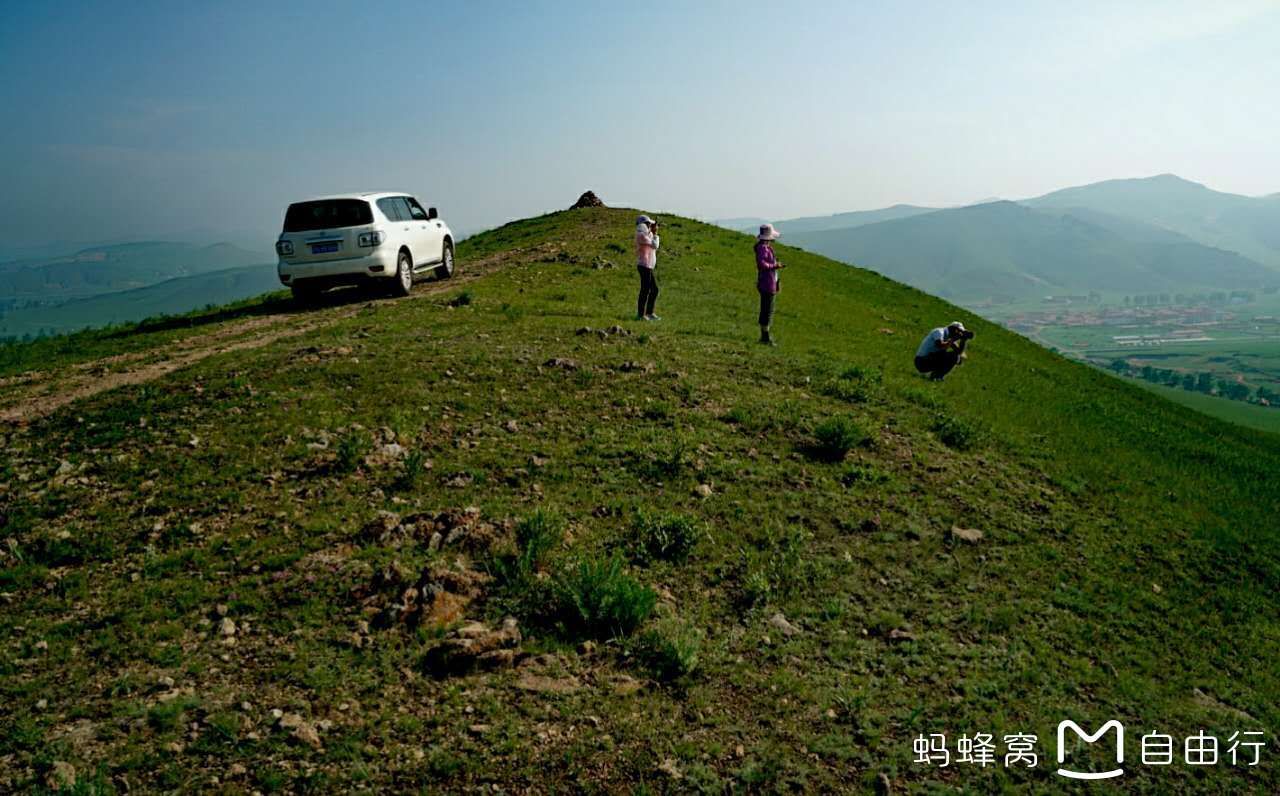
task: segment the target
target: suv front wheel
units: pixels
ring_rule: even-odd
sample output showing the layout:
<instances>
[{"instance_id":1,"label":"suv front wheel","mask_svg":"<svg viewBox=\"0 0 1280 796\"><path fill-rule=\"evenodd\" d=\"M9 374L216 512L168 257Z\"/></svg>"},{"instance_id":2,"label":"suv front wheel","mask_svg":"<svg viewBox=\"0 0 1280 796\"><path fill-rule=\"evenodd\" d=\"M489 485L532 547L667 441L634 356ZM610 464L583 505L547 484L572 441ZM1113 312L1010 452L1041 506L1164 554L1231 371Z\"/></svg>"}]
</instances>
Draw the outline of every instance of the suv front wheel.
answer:
<instances>
[{"instance_id":1,"label":"suv front wheel","mask_svg":"<svg viewBox=\"0 0 1280 796\"><path fill-rule=\"evenodd\" d=\"M453 247L451 243L446 242L443 248L441 264L436 268L437 278L442 280L450 278L453 275L455 267Z\"/></svg>"},{"instance_id":2,"label":"suv front wheel","mask_svg":"<svg viewBox=\"0 0 1280 796\"><path fill-rule=\"evenodd\" d=\"M397 268L392 289L393 295L401 297L410 295L413 283L413 266L411 257L407 251L401 250L397 259Z\"/></svg>"}]
</instances>

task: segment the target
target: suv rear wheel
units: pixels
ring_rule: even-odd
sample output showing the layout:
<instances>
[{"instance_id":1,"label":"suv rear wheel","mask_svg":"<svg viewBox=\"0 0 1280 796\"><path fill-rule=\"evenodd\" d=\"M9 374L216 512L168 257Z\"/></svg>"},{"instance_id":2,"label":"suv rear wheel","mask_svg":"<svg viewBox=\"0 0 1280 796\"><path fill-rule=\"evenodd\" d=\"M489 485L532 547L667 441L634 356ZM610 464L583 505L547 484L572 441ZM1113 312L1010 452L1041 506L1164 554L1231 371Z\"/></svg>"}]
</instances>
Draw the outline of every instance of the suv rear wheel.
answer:
<instances>
[{"instance_id":1,"label":"suv rear wheel","mask_svg":"<svg viewBox=\"0 0 1280 796\"><path fill-rule=\"evenodd\" d=\"M301 305L309 305L315 303L318 299L322 291L313 287L296 285L291 287L292 296L294 301Z\"/></svg>"},{"instance_id":2,"label":"suv rear wheel","mask_svg":"<svg viewBox=\"0 0 1280 796\"><path fill-rule=\"evenodd\" d=\"M455 266L453 248L451 242L446 242L444 245L441 264L436 269L438 279L448 279L453 275Z\"/></svg>"},{"instance_id":3,"label":"suv rear wheel","mask_svg":"<svg viewBox=\"0 0 1280 796\"><path fill-rule=\"evenodd\" d=\"M402 297L410 295L413 283L413 266L411 257L407 251L401 250L397 259L397 268L392 289L393 295Z\"/></svg>"}]
</instances>

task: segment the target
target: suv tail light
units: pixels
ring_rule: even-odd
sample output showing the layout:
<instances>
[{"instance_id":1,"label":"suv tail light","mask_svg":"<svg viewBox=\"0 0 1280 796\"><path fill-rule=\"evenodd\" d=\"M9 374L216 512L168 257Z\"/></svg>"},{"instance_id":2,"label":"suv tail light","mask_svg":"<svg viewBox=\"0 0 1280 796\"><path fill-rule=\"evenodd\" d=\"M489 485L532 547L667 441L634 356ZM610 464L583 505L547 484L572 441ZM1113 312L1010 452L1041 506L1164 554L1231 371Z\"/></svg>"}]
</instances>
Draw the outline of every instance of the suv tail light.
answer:
<instances>
[{"instance_id":1,"label":"suv tail light","mask_svg":"<svg viewBox=\"0 0 1280 796\"><path fill-rule=\"evenodd\" d=\"M294 248L292 242L287 240L278 240L275 246L278 256L291 256L294 252Z\"/></svg>"},{"instance_id":2,"label":"suv tail light","mask_svg":"<svg viewBox=\"0 0 1280 796\"><path fill-rule=\"evenodd\" d=\"M376 247L382 244L386 239L385 233L381 231L374 231L359 234L358 239L358 246L368 248Z\"/></svg>"}]
</instances>

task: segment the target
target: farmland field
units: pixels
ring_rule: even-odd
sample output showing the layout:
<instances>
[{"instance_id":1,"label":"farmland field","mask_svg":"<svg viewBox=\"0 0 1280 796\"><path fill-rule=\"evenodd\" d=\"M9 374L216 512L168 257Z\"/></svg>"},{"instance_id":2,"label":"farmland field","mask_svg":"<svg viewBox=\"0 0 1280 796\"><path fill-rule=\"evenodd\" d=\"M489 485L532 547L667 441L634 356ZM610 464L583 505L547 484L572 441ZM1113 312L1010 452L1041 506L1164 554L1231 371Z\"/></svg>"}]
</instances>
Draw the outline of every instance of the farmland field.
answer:
<instances>
[{"instance_id":1,"label":"farmland field","mask_svg":"<svg viewBox=\"0 0 1280 796\"><path fill-rule=\"evenodd\" d=\"M1269 408L1157 384L1152 384L1133 378L1132 382L1170 400L1222 420L1255 429L1280 434L1280 408Z\"/></svg>"}]
</instances>

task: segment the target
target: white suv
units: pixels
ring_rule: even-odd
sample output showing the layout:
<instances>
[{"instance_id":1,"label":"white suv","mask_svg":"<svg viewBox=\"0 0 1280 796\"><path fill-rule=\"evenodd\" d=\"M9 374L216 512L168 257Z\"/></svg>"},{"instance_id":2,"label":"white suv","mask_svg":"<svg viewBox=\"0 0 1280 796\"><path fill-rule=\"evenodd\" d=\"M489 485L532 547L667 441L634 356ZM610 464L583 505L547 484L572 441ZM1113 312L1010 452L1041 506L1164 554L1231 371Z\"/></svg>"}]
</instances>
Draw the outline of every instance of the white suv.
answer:
<instances>
[{"instance_id":1,"label":"white suv","mask_svg":"<svg viewBox=\"0 0 1280 796\"><path fill-rule=\"evenodd\" d=\"M449 278L454 272L454 243L451 231L432 208L425 210L413 196L400 193L362 193L328 196L291 204L286 211L282 232L275 246L279 257L278 272L281 283L291 288L295 298L304 301L333 286L365 283L386 284L395 295L408 295L416 278L434 270L441 278Z\"/></svg>"}]
</instances>

